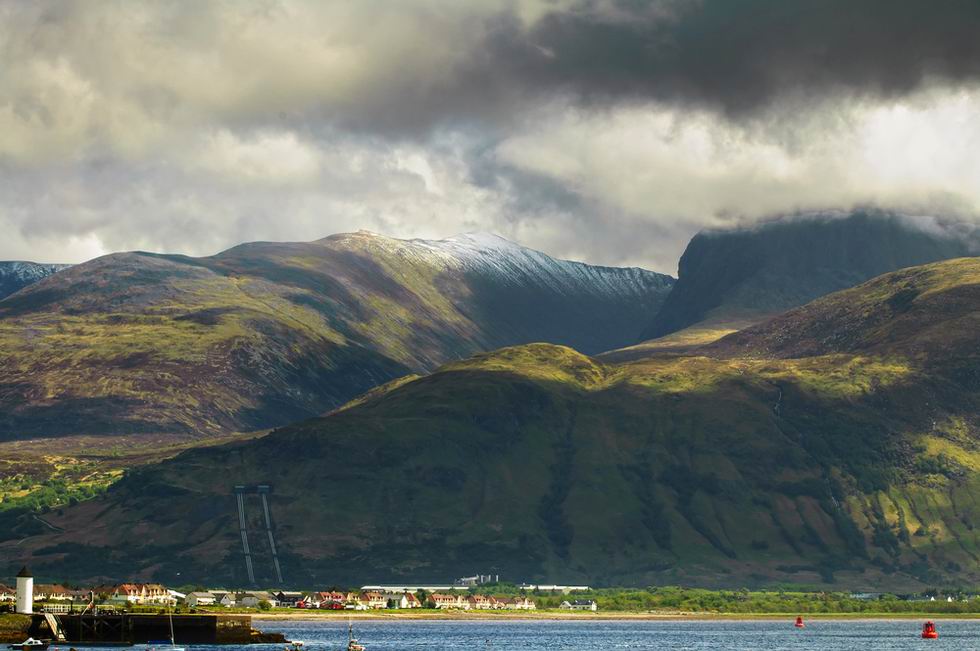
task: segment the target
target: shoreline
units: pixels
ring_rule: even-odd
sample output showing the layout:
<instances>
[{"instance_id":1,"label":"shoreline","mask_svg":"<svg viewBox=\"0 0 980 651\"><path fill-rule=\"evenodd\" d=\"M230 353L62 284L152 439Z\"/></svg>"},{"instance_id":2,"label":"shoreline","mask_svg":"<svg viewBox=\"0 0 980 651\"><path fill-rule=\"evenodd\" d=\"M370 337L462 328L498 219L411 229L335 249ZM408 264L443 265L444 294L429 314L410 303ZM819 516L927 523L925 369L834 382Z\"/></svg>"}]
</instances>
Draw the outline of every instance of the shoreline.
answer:
<instances>
[{"instance_id":1,"label":"shoreline","mask_svg":"<svg viewBox=\"0 0 980 651\"><path fill-rule=\"evenodd\" d=\"M371 613L344 611L325 613L264 613L251 615L254 623L290 621L299 622L344 621L351 619L363 621L480 621L675 621L769 621L794 620L797 615L803 616L804 620L845 621L876 620L980 620L980 613L733 613L609 611L602 613L569 613L548 611L540 612L526 611L510 613L490 612L405 612Z\"/></svg>"}]
</instances>

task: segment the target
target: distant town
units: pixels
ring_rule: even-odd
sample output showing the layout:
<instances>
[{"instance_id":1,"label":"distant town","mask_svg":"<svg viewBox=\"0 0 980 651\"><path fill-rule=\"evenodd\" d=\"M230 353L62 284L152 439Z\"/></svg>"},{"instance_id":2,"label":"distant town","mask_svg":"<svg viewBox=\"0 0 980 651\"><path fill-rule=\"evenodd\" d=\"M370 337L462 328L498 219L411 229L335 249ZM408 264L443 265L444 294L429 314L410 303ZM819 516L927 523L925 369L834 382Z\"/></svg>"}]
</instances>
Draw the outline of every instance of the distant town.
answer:
<instances>
[{"instance_id":1,"label":"distant town","mask_svg":"<svg viewBox=\"0 0 980 651\"><path fill-rule=\"evenodd\" d=\"M70 587L58 584L35 584L29 570L25 568L18 574L15 588L0 584L0 608L21 613L39 612L61 614L85 611L100 612L140 609L152 610L185 608L196 611L247 609L266 611L275 609L328 610L350 610L357 611L423 608L465 610L505 610L528 611L537 609L537 604L527 593L569 594L591 590L588 586L524 583L517 586L520 594L492 594L492 587L499 582L499 577L487 575L464 577L447 584L435 585L366 585L357 590L320 590L316 591L207 589L182 592L157 583L126 583L88 587ZM570 598L561 603L561 609L597 611L595 600Z\"/></svg>"}]
</instances>

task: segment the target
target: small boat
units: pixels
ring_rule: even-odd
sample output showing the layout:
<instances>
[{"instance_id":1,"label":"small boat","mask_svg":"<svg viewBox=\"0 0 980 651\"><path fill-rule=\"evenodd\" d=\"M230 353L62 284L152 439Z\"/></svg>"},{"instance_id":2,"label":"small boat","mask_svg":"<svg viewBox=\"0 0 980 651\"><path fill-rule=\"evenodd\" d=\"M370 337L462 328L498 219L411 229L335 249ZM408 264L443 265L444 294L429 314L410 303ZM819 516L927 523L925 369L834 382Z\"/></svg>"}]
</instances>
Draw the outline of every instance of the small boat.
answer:
<instances>
[{"instance_id":1,"label":"small boat","mask_svg":"<svg viewBox=\"0 0 980 651\"><path fill-rule=\"evenodd\" d=\"M938 639L938 633L936 630L934 622L930 620L924 623L922 629L921 637L925 639Z\"/></svg>"},{"instance_id":2,"label":"small boat","mask_svg":"<svg viewBox=\"0 0 980 651\"><path fill-rule=\"evenodd\" d=\"M175 644L175 638L173 622L173 612L168 610L168 614L170 633L170 639L162 641L159 647L152 647L168 651L186 651L185 647L180 647ZM154 642L150 642L149 645L154 645Z\"/></svg>"},{"instance_id":3,"label":"small boat","mask_svg":"<svg viewBox=\"0 0 980 651\"><path fill-rule=\"evenodd\" d=\"M349 622L349 640L347 648L347 651L366 651L366 647L360 644L357 639L353 635L352 622Z\"/></svg>"},{"instance_id":4,"label":"small boat","mask_svg":"<svg viewBox=\"0 0 980 651\"><path fill-rule=\"evenodd\" d=\"M9 649L20 651L45 651L49 646L49 642L47 642L29 637L28 639L21 643L9 645Z\"/></svg>"},{"instance_id":5,"label":"small boat","mask_svg":"<svg viewBox=\"0 0 980 651\"><path fill-rule=\"evenodd\" d=\"M804 628L805 626L802 616L798 616L796 619L794 626L797 628Z\"/></svg>"}]
</instances>

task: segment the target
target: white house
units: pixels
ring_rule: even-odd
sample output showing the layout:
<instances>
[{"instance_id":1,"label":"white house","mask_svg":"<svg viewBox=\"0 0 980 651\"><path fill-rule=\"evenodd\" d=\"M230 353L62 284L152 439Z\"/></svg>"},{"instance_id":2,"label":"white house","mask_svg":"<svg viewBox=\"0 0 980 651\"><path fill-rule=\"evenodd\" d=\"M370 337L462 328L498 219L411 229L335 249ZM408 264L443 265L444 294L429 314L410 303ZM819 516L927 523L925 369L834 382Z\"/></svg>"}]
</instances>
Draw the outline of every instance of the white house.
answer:
<instances>
[{"instance_id":1,"label":"white house","mask_svg":"<svg viewBox=\"0 0 980 651\"><path fill-rule=\"evenodd\" d=\"M513 598L501 598L495 600L494 608L510 610L536 610L536 603L526 597L515 597Z\"/></svg>"},{"instance_id":2,"label":"white house","mask_svg":"<svg viewBox=\"0 0 980 651\"><path fill-rule=\"evenodd\" d=\"M263 601L268 602L271 606L275 606L277 602L276 598L271 593L262 591L254 591L241 593L235 597L238 605L245 607L255 608Z\"/></svg>"},{"instance_id":3,"label":"white house","mask_svg":"<svg viewBox=\"0 0 980 651\"><path fill-rule=\"evenodd\" d=\"M597 603L593 600L573 600L571 601L563 601L560 606L561 609L570 610L597 611L598 609Z\"/></svg>"},{"instance_id":4,"label":"white house","mask_svg":"<svg viewBox=\"0 0 980 651\"><path fill-rule=\"evenodd\" d=\"M436 609L455 609L470 610L470 603L460 594L452 594L434 593L429 596L429 601L433 604Z\"/></svg>"},{"instance_id":5,"label":"white house","mask_svg":"<svg viewBox=\"0 0 980 651\"><path fill-rule=\"evenodd\" d=\"M63 586L54 584L35 584L33 588L34 598L35 602L42 601L62 601L73 601L75 597L75 592Z\"/></svg>"},{"instance_id":6,"label":"white house","mask_svg":"<svg viewBox=\"0 0 980 651\"><path fill-rule=\"evenodd\" d=\"M210 606L216 603L215 593L208 591L195 591L187 594L185 598L185 602L188 606L193 607Z\"/></svg>"},{"instance_id":7,"label":"white house","mask_svg":"<svg viewBox=\"0 0 980 651\"><path fill-rule=\"evenodd\" d=\"M227 607L232 607L236 606L236 599L234 594L230 592L214 592L215 600L217 604Z\"/></svg>"},{"instance_id":8,"label":"white house","mask_svg":"<svg viewBox=\"0 0 980 651\"><path fill-rule=\"evenodd\" d=\"M15 590L5 585L0 584L0 603L10 602L14 602L16 598L16 594Z\"/></svg>"},{"instance_id":9,"label":"white house","mask_svg":"<svg viewBox=\"0 0 980 651\"><path fill-rule=\"evenodd\" d=\"M143 603L147 604L156 605L175 606L178 600L167 588L159 584L143 584L141 587L143 591Z\"/></svg>"},{"instance_id":10,"label":"white house","mask_svg":"<svg viewBox=\"0 0 980 651\"><path fill-rule=\"evenodd\" d=\"M143 591L139 585L133 584L121 584L114 587L108 595L107 601L111 603L131 603L133 604L142 603L143 599Z\"/></svg>"},{"instance_id":11,"label":"white house","mask_svg":"<svg viewBox=\"0 0 980 651\"><path fill-rule=\"evenodd\" d=\"M389 592L384 592L380 594L386 603L386 608L405 609L415 607L412 601L407 593ZM413 600L417 603L417 598Z\"/></svg>"}]
</instances>

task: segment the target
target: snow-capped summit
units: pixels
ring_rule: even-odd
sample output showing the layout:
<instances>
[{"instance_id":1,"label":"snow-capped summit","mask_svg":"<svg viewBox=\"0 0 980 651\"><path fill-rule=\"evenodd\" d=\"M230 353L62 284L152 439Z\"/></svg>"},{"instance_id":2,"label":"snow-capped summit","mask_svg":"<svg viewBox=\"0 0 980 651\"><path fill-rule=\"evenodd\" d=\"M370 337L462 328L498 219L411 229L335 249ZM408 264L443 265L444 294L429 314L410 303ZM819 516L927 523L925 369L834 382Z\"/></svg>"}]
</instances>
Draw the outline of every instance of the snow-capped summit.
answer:
<instances>
[{"instance_id":1,"label":"snow-capped summit","mask_svg":"<svg viewBox=\"0 0 980 651\"><path fill-rule=\"evenodd\" d=\"M397 257L401 264L443 268L447 271L480 277L484 283L491 281L501 286L548 288L549 292L564 296L579 295L630 297L649 296L650 291L666 291L673 285L673 277L638 268L607 267L554 258L542 252L524 246L490 232L471 232L439 240L420 239L398 239L362 230L355 233L340 234L324 238L321 243L348 248L385 253Z\"/></svg>"},{"instance_id":2,"label":"snow-capped summit","mask_svg":"<svg viewBox=\"0 0 980 651\"><path fill-rule=\"evenodd\" d=\"M47 277L70 266L63 264L46 264L23 261L0 261L0 301L23 288Z\"/></svg>"}]
</instances>

